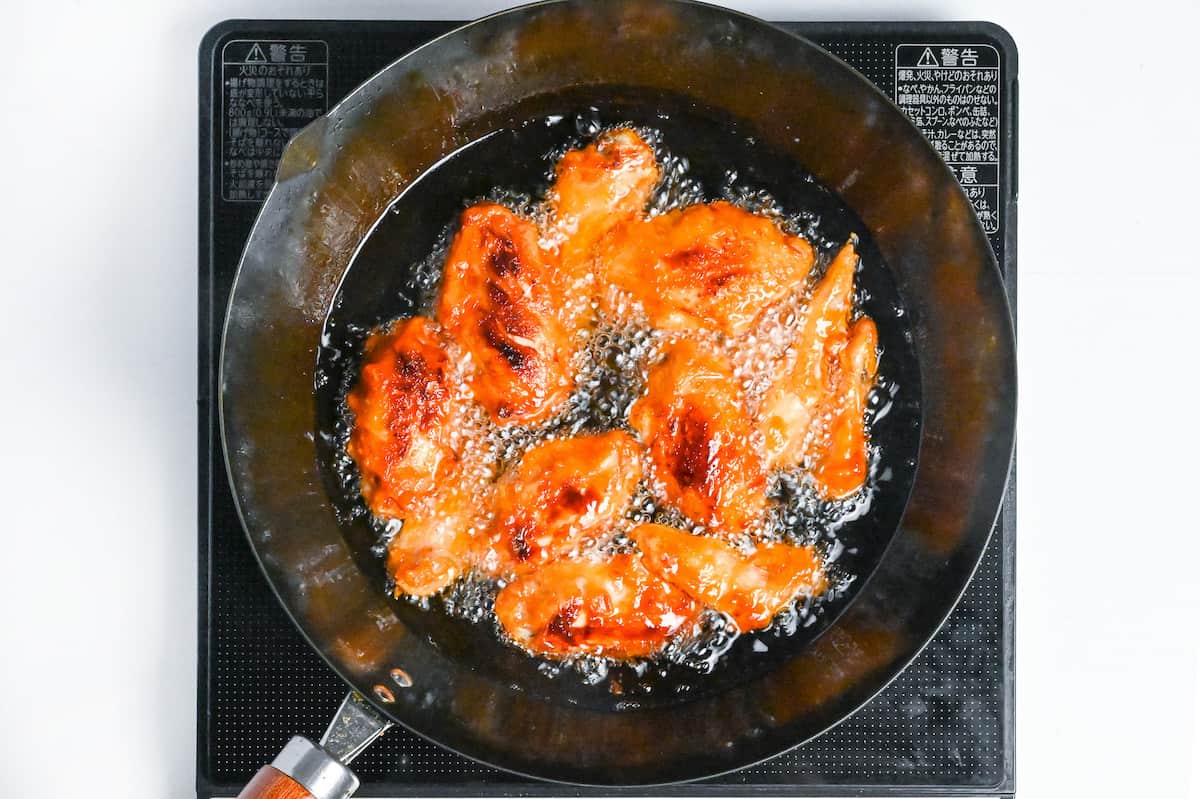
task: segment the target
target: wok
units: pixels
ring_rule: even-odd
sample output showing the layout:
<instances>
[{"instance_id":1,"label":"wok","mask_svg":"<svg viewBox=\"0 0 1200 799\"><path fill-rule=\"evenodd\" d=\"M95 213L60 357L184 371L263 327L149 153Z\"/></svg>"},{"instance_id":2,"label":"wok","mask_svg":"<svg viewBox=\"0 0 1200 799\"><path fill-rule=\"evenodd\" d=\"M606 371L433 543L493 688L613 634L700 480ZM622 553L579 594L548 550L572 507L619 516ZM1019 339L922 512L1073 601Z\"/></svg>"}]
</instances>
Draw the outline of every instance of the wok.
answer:
<instances>
[{"instance_id":1,"label":"wok","mask_svg":"<svg viewBox=\"0 0 1200 799\"><path fill-rule=\"evenodd\" d=\"M696 2L561 1L523 7L477 21L437 39L387 66L292 140L243 253L227 313L220 367L220 416L228 475L250 543L277 597L307 640L352 689L321 747L296 737L242 796L292 789L321 798L348 795L357 783L344 764L392 722L476 760L522 775L571 783L644 785L696 779L748 765L800 744L847 717L897 675L930 639L958 601L985 549L1005 489L1015 425L1015 342L1001 276L985 235L950 170L901 112L854 70L809 42L750 17ZM711 188L732 168L747 185L766 187L786 208L809 211L828 248L852 232L861 235L865 309L880 323L884 375L895 381L894 407L874 428L886 473L869 512L853 524L852 588L798 635L770 640L767 654L739 641L709 674L679 666L634 676L619 669L602 680L540 669L536 661L498 644L486 627L398 603L387 596L368 528L338 466L337 395L353 371L353 344L364 327L413 310L419 264L465 202L498 185L535 191L545 183L545 153L600 125L621 121L653 126Z\"/></svg>"}]
</instances>

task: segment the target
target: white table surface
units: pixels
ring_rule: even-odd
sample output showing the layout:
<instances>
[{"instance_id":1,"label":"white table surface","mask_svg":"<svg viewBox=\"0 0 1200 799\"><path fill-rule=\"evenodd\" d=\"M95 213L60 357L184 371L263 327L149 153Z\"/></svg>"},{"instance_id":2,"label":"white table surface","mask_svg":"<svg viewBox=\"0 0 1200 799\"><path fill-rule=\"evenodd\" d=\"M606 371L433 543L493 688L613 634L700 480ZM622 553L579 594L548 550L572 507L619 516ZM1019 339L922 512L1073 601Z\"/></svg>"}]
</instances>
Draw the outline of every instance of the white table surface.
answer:
<instances>
[{"instance_id":1,"label":"white table surface","mask_svg":"<svg viewBox=\"0 0 1200 799\"><path fill-rule=\"evenodd\" d=\"M227 17L469 18L502 6L496 2L133 0L119 4L55 0L5 0L0 6L5 72L0 89L0 311L3 420L0 603L0 797L118 796L129 799L193 796L194 769L196 563L195 514L197 45L206 28ZM1200 796L1200 524L1197 520L1196 348L1191 336L1200 290L1196 235L1200 226L1198 1L988 3L947 0L788 3L763 1L730 3L763 17L805 19L989 19L1007 27L1020 47L1020 427L1018 571L1017 779L1020 796Z\"/></svg>"}]
</instances>

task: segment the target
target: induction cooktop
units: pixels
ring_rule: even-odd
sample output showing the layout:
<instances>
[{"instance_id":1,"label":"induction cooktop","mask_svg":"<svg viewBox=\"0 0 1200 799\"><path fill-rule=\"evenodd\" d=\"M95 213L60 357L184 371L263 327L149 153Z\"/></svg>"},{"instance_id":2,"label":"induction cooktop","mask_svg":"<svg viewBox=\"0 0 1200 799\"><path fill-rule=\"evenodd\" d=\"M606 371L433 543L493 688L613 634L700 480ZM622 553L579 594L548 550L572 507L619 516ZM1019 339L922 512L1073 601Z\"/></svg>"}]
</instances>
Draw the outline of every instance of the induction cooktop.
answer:
<instances>
[{"instance_id":1,"label":"induction cooktop","mask_svg":"<svg viewBox=\"0 0 1200 799\"><path fill-rule=\"evenodd\" d=\"M231 796L296 733L317 739L346 689L291 625L259 570L241 528L223 466L216 407L218 357L223 316L240 254L288 138L385 65L458 23L438 21L296 21L240 20L218 24L200 45L199 262L199 618L197 797ZM1013 793L1013 671L1015 482L1010 476L1008 497L983 561L961 602L929 646L895 681L852 717L813 741L762 763L711 780L656 788L596 789L532 782L466 759L402 729L392 729L352 764L362 781L359 796L557 796L612 795L717 796L1001 795ZM849 63L895 101L945 158L970 198L1004 272L1011 306L1016 307L1017 90L1015 45L1002 29L987 23L784 23L780 26L805 36Z\"/></svg>"}]
</instances>

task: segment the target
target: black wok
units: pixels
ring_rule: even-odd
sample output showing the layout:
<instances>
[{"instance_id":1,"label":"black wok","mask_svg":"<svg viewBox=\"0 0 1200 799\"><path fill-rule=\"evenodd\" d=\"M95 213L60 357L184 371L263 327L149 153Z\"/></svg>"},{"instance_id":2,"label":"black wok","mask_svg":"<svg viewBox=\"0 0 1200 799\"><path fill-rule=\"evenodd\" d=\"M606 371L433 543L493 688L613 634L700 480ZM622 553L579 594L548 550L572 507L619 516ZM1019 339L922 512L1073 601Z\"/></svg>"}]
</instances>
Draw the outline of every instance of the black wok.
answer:
<instances>
[{"instance_id":1,"label":"black wok","mask_svg":"<svg viewBox=\"0 0 1200 799\"><path fill-rule=\"evenodd\" d=\"M311 645L374 708L351 704L350 716L393 721L471 758L536 778L591 784L649 784L694 779L745 766L801 743L842 720L887 684L919 652L954 607L984 551L1003 494L1015 424L1015 351L1009 311L993 253L952 173L904 116L860 75L811 43L743 15L693 2L550 2L495 15L445 35L384 69L291 141L242 258L228 310L221 362L221 423L230 480L250 542L275 593ZM626 121L657 128L671 151L686 156L711 194L731 167L745 184L767 189L790 211L809 211L826 250L854 231L862 236L864 305L880 325L884 373L897 387L892 409L874 427L885 471L870 511L845 532L856 545L845 566L857 577L851 588L797 635L771 638L764 654L750 637L736 643L710 674L675 666L638 676L620 669L591 682L572 672L550 675L532 659L500 645L486 627L389 600L369 529L338 466L338 393L352 372L355 337L364 327L411 312L417 289L414 271L464 203L499 185L533 193L545 185L545 153L575 141L586 126Z\"/></svg>"}]
</instances>

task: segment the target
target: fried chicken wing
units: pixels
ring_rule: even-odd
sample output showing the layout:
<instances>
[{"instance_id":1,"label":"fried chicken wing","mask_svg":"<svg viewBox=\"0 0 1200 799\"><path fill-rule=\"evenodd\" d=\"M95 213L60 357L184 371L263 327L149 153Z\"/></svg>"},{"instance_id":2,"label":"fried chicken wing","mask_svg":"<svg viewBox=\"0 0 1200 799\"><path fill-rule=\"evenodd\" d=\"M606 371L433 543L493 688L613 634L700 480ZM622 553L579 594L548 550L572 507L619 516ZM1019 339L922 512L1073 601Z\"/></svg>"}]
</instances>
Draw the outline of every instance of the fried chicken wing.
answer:
<instances>
[{"instance_id":1,"label":"fried chicken wing","mask_svg":"<svg viewBox=\"0 0 1200 799\"><path fill-rule=\"evenodd\" d=\"M669 638L696 621L701 607L685 593L650 573L636 555L622 554L605 561L583 559L554 561L513 581L498 594L495 603L496 616L509 636L521 646L537 654L558 658L577 653L588 653L620 658L646 657L660 650Z\"/></svg>"},{"instance_id":2,"label":"fried chicken wing","mask_svg":"<svg viewBox=\"0 0 1200 799\"><path fill-rule=\"evenodd\" d=\"M849 319L852 308L854 276L859 260L852 243L847 243L839 252L816 287L804 312L789 361L784 363L777 377L765 394L762 409L762 426L769 465L773 468L789 468L803 462L814 420L837 389L838 353L847 340Z\"/></svg>"},{"instance_id":3,"label":"fried chicken wing","mask_svg":"<svg viewBox=\"0 0 1200 799\"><path fill-rule=\"evenodd\" d=\"M655 475L664 485L668 501L693 520L712 527L726 536L740 536L762 513L765 506L766 471L743 390L726 359L688 340L674 344L667 350L665 359L650 371L647 393L632 406L630 422L650 451Z\"/></svg>"},{"instance_id":4,"label":"fried chicken wing","mask_svg":"<svg viewBox=\"0 0 1200 799\"><path fill-rule=\"evenodd\" d=\"M766 627L775 615L801 595L816 595L824 590L826 583L822 566L814 548L773 542L758 545L752 554L747 554L715 538L700 536L659 524L643 524L630 532L642 554L643 562L650 571L679 588L697 601L729 615L743 632Z\"/></svg>"},{"instance_id":5,"label":"fried chicken wing","mask_svg":"<svg viewBox=\"0 0 1200 799\"><path fill-rule=\"evenodd\" d=\"M549 195L552 218L551 233L561 241L561 266L566 276L578 286L588 286L594 279L593 257L595 245L610 230L618 224L641 217L659 177L659 169L652 149L634 130L623 128L605 132L593 143L583 148L567 152L556 165L556 178Z\"/></svg>"},{"instance_id":6,"label":"fried chicken wing","mask_svg":"<svg viewBox=\"0 0 1200 799\"><path fill-rule=\"evenodd\" d=\"M516 467L500 480L496 490L495 515L490 533L492 551L485 559L486 570L505 574L525 571L568 554L588 538L609 529L625 512L642 473L640 444L625 432L614 431L603 434L553 440L531 448Z\"/></svg>"},{"instance_id":7,"label":"fried chicken wing","mask_svg":"<svg viewBox=\"0 0 1200 799\"><path fill-rule=\"evenodd\" d=\"M466 496L455 487L441 491L421 514L406 517L401 530L388 544L387 567L395 582L395 594L427 597L437 593L463 575L470 566L476 547L473 531L476 514L474 499Z\"/></svg>"},{"instance_id":8,"label":"fried chicken wing","mask_svg":"<svg viewBox=\"0 0 1200 799\"><path fill-rule=\"evenodd\" d=\"M646 220L618 226L598 247L598 257L605 262L609 281L636 297L643 305L653 326L667 330L715 329L733 337L744 334L764 309L803 283L815 260L812 248L804 238L785 236L774 223L723 201L704 205L694 205Z\"/></svg>"},{"instance_id":9,"label":"fried chicken wing","mask_svg":"<svg viewBox=\"0 0 1200 799\"><path fill-rule=\"evenodd\" d=\"M536 423L548 417L566 399L573 385L569 365L572 343L555 310L554 257L540 248L535 224L496 204L481 204L466 210L447 256L437 315L446 331L471 354L475 366L471 384L476 398L497 423Z\"/></svg>"},{"instance_id":10,"label":"fried chicken wing","mask_svg":"<svg viewBox=\"0 0 1200 799\"><path fill-rule=\"evenodd\" d=\"M347 450L360 469L362 494L371 510L379 516L401 518L426 508L436 489L454 470L458 460L450 445L451 380L453 371L438 327L429 319L415 317L397 322L390 330L371 336L366 343L364 362L357 382L346 400L354 419Z\"/></svg>"},{"instance_id":11,"label":"fried chicken wing","mask_svg":"<svg viewBox=\"0 0 1200 799\"><path fill-rule=\"evenodd\" d=\"M824 435L815 437L810 447L809 458L813 461L812 476L819 493L827 499L842 499L857 491L866 480L868 464L867 438L865 427L866 403L878 369L878 334L874 323L869 317L862 317L853 325L848 342L839 354L839 382L832 405L827 412L830 418Z\"/></svg>"}]
</instances>

